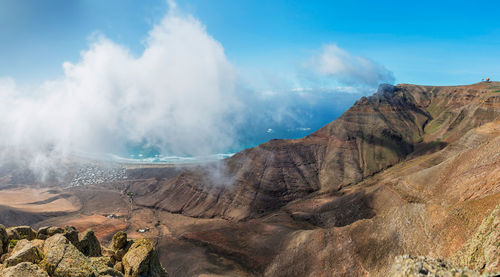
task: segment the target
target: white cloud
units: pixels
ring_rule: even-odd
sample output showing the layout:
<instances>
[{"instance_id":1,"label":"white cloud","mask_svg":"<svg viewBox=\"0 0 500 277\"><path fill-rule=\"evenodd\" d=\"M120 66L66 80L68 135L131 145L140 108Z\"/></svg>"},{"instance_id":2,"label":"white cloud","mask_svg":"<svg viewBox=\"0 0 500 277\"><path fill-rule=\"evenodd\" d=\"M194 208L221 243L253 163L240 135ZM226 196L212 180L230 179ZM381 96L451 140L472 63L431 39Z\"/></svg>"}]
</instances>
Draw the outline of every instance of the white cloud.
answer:
<instances>
[{"instance_id":1,"label":"white cloud","mask_svg":"<svg viewBox=\"0 0 500 277\"><path fill-rule=\"evenodd\" d=\"M321 53L311 58L311 60L307 63L307 67L312 70L321 77L327 77L332 78L344 84L358 84L362 85L375 86L381 83L390 83L394 82L394 77L391 71L388 70L384 67L366 58L358 56L355 56L342 49L335 44L324 45Z\"/></svg>"},{"instance_id":2,"label":"white cloud","mask_svg":"<svg viewBox=\"0 0 500 277\"><path fill-rule=\"evenodd\" d=\"M225 55L223 46L208 34L204 25L190 15L181 14L174 2L169 1L170 11L149 33L145 41L145 51L138 56L132 55L128 49L101 35L81 54L81 59L75 63L63 63L64 75L34 88L21 86L9 78L0 78L0 155L0 163L10 158L19 159L23 157L33 169L43 174L58 168L56 161L64 160L74 153L82 153L96 155L121 153L132 144L143 145L158 148L166 156L185 155L202 156L228 151L243 140L244 147L249 145L247 137L254 137L256 133L262 134L262 126L271 127L263 134L274 133L281 126L288 128L308 125L335 110L344 110L356 96L341 97L341 95L365 93L367 88L360 88L357 84L369 85L392 79L392 74L380 66L366 59L353 56L334 45L326 46L321 54L311 59L310 66L319 75L336 78L353 86L326 86L316 83L301 84L298 80L285 80L283 86L277 80L268 88L247 89ZM302 131L310 131L310 128L298 128Z\"/></svg>"},{"instance_id":3,"label":"white cloud","mask_svg":"<svg viewBox=\"0 0 500 277\"><path fill-rule=\"evenodd\" d=\"M181 14L173 8L150 32L146 40L144 53L135 58L127 48L101 36L86 50L81 53L81 61L74 63L64 62L64 77L47 82L32 90L17 87L13 79L0 79L0 146L12 153L35 156L26 159L41 161L74 152L107 153L121 151L130 143L150 145L172 154L210 154L233 143L234 131L232 127L237 121L237 111L240 104L234 94L235 72L225 55L223 47L207 33L204 26L191 16Z\"/></svg>"}]
</instances>

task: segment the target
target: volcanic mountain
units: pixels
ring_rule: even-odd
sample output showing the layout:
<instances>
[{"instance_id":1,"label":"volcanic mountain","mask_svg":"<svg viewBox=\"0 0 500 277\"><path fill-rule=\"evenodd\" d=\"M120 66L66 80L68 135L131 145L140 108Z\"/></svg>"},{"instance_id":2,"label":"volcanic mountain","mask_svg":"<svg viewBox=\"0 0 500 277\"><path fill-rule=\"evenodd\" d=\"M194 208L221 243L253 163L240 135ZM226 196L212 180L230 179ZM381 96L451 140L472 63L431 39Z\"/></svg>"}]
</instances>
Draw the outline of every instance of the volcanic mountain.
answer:
<instances>
[{"instance_id":1,"label":"volcanic mountain","mask_svg":"<svg viewBox=\"0 0 500 277\"><path fill-rule=\"evenodd\" d=\"M13 206L3 203L8 212L0 212L0 218L8 218L4 214L16 212L31 220L33 226L70 224L82 228L92 227L100 240L107 241L113 232L124 229L131 237L145 235L154 239L163 265L171 276L225 275L236 276L387 276L394 267L395 257L405 254L447 260L455 266L486 272L500 272L500 82L483 82L474 85L441 87L411 85L383 86L372 96L362 98L336 120L304 138L292 140L274 140L244 151L217 163L179 167L165 166L127 166L127 178L93 185L45 189L51 196L33 203L48 204L65 199L72 199L69 209L42 214L26 208L31 204ZM27 184L11 184L14 177L4 173L0 178L5 191L12 193Z\"/></svg>"}]
</instances>

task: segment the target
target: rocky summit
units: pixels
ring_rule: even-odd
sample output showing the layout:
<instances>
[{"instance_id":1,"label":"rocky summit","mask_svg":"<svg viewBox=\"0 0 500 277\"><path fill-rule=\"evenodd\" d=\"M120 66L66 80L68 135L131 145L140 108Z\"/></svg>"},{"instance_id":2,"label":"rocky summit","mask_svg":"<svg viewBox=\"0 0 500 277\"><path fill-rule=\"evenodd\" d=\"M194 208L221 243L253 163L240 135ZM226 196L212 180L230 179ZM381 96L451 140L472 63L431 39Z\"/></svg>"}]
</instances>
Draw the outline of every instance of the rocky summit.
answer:
<instances>
[{"instance_id":1,"label":"rocky summit","mask_svg":"<svg viewBox=\"0 0 500 277\"><path fill-rule=\"evenodd\" d=\"M137 277L141 276L164 277L169 276L160 263L156 252L148 239L128 240L126 234L119 232L114 236L109 248L101 246L93 231L89 229L80 234L74 227L68 226L64 228L54 227L42 227L37 232L27 226L23 226L6 228L0 224L0 239L2 247L0 247L0 276L11 277L37 277L41 276L68 277L96 277L100 276L117 277L122 276Z\"/></svg>"},{"instance_id":2,"label":"rocky summit","mask_svg":"<svg viewBox=\"0 0 500 277\"><path fill-rule=\"evenodd\" d=\"M166 276L165 267L172 276L496 276L500 271L500 82L482 82L465 86L425 86L404 84L381 86L374 95L362 98L337 119L304 138L289 140L273 140L242 152L219 162L189 165L120 165L105 178L89 169L75 172L65 185L36 182L21 170L0 170L0 222L8 226L27 225L0 229L0 244L2 252L2 275L10 276ZM92 179L70 187L71 180L88 180ZM76 227L45 227L67 225Z\"/></svg>"}]
</instances>

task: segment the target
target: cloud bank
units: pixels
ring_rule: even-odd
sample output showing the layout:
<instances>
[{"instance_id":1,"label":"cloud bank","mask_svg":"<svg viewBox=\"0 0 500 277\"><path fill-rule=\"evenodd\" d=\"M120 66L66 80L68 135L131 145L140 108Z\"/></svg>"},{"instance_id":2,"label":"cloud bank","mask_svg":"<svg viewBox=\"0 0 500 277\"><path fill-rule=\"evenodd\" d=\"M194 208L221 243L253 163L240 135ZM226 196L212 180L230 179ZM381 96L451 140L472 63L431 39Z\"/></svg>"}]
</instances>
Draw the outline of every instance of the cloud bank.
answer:
<instances>
[{"instance_id":1,"label":"cloud bank","mask_svg":"<svg viewBox=\"0 0 500 277\"><path fill-rule=\"evenodd\" d=\"M309 68L314 74L354 86L326 88L310 82L301 87L276 86L271 90L258 89L249 84L241 84L241 78L226 57L223 46L207 33L205 26L195 18L180 12L172 1L168 14L148 33L142 54L135 56L125 47L114 42L102 35L97 35L87 50L81 52L81 59L76 63L63 63L64 75L35 87L19 85L11 78L0 78L0 162L14 159L23 160L35 171L44 173L57 168L56 163L76 154L95 155L126 153L131 148L152 148L164 155L201 156L237 150L277 137L302 136L332 120L363 94L371 90L359 89L356 85L375 88L378 83L392 81L392 73L381 66L364 58L354 56L334 45L325 46L321 54L310 59ZM298 80L287 80L287 84L302 85ZM292 129L297 134L289 135Z\"/></svg>"},{"instance_id":2,"label":"cloud bank","mask_svg":"<svg viewBox=\"0 0 500 277\"><path fill-rule=\"evenodd\" d=\"M0 84L0 145L12 152L36 153L38 157L68 154L72 152L107 153L123 151L127 147L134 144L156 148L164 152L179 154L209 154L233 143L234 131L232 127L237 121L236 111L240 104L234 95L235 71L225 56L223 47L207 33L204 26L191 16L180 14L177 10L173 9L150 31L145 43L145 51L138 57L132 56L128 49L102 36L97 37L88 50L81 52L81 60L76 64L64 63L64 76L58 80L48 81L36 88L19 88L12 79L1 79Z\"/></svg>"},{"instance_id":3,"label":"cloud bank","mask_svg":"<svg viewBox=\"0 0 500 277\"><path fill-rule=\"evenodd\" d=\"M394 83L394 78L393 73L381 65L363 57L353 55L342 49L335 44L324 45L321 53L311 58L311 59L306 65L312 70L321 77L333 78L341 83L352 85L353 84L357 84L371 86L376 86L381 83Z\"/></svg>"}]
</instances>

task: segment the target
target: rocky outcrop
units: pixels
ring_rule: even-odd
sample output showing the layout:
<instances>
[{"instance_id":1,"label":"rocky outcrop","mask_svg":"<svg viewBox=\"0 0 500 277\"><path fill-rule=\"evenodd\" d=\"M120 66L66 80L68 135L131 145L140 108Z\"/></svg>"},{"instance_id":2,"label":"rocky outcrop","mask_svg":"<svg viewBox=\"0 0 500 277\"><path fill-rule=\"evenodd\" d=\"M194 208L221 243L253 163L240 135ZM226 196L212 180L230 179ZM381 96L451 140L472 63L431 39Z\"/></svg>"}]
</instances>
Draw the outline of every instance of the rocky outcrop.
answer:
<instances>
[{"instance_id":1,"label":"rocky outcrop","mask_svg":"<svg viewBox=\"0 0 500 277\"><path fill-rule=\"evenodd\" d=\"M130 276L169 276L159 262L158 257L149 239L127 240L126 233L120 232L115 235L112 250L102 247L95 236L93 231L89 230L79 233L74 227L68 226L63 229L50 227L44 227L39 230L38 234L30 228L25 226L8 228L8 231L2 232L4 226L0 226L0 236L7 237L7 241L0 237L0 241L11 246L2 257L0 265L0 276L29 277L33 276L68 277L88 277L109 276L113 277ZM15 238L25 236L34 240L23 239L17 241ZM10 239L6 233L11 233ZM37 237L46 239L33 239ZM120 262L115 258L120 257Z\"/></svg>"},{"instance_id":2,"label":"rocky outcrop","mask_svg":"<svg viewBox=\"0 0 500 277\"><path fill-rule=\"evenodd\" d=\"M36 238L36 233L31 227L27 226L20 226L16 227L11 227L6 229L8 237L11 240L18 240L25 239L32 240Z\"/></svg>"},{"instance_id":3,"label":"rocky outcrop","mask_svg":"<svg viewBox=\"0 0 500 277\"><path fill-rule=\"evenodd\" d=\"M79 241L79 236L78 232L76 228L72 226L65 226L63 234L74 246L78 247Z\"/></svg>"},{"instance_id":4,"label":"rocky outcrop","mask_svg":"<svg viewBox=\"0 0 500 277\"><path fill-rule=\"evenodd\" d=\"M6 230L4 226L0 224L0 256L7 251L8 245L8 240L9 242L8 236Z\"/></svg>"},{"instance_id":5,"label":"rocky outcrop","mask_svg":"<svg viewBox=\"0 0 500 277\"><path fill-rule=\"evenodd\" d=\"M51 236L52 236L59 233L64 233L64 229L59 227L51 226L45 226L47 227L42 227L38 230L37 234L37 238L40 239L44 240Z\"/></svg>"},{"instance_id":6,"label":"rocky outcrop","mask_svg":"<svg viewBox=\"0 0 500 277\"><path fill-rule=\"evenodd\" d=\"M18 241L8 258L4 262L4 266L9 267L14 266L22 262L39 263L42 259L42 255L37 247L29 241L25 239Z\"/></svg>"},{"instance_id":7,"label":"rocky outcrop","mask_svg":"<svg viewBox=\"0 0 500 277\"><path fill-rule=\"evenodd\" d=\"M499 276L495 274L482 274L477 270L472 270L465 268L461 268L439 259L434 259L421 256L417 257L406 255L396 257L394 264L391 270L390 276L397 277L422 276L429 276L458 277L467 276L471 277L488 276Z\"/></svg>"},{"instance_id":8,"label":"rocky outcrop","mask_svg":"<svg viewBox=\"0 0 500 277\"><path fill-rule=\"evenodd\" d=\"M112 250L116 251L125 248L127 244L127 234L121 230L113 235L112 240L109 246Z\"/></svg>"},{"instance_id":9,"label":"rocky outcrop","mask_svg":"<svg viewBox=\"0 0 500 277\"><path fill-rule=\"evenodd\" d=\"M457 269L453 267L441 260L437 260L421 256L419 257L414 257L406 255L396 257L392 268L391 269L390 276L398 277L415 276L428 276L426 275L435 276L462 276L463 274L467 276L479 276L478 272L473 272L469 270Z\"/></svg>"},{"instance_id":10,"label":"rocky outcrop","mask_svg":"<svg viewBox=\"0 0 500 277\"><path fill-rule=\"evenodd\" d=\"M500 273L500 204L491 213L489 216L484 219L477 231L463 246L461 250L453 257L458 264L465 267L473 268L477 268L487 272L496 271Z\"/></svg>"},{"instance_id":11,"label":"rocky outcrop","mask_svg":"<svg viewBox=\"0 0 500 277\"><path fill-rule=\"evenodd\" d=\"M99 276L103 276L116 277L123 276L123 270L119 270L115 269L111 258L109 257L91 257L90 259L92 264L94 265Z\"/></svg>"},{"instance_id":12,"label":"rocky outcrop","mask_svg":"<svg viewBox=\"0 0 500 277\"><path fill-rule=\"evenodd\" d=\"M142 276L159 277L164 277L168 276L165 270L161 266L158 259L157 254L152 245L151 241L148 239L138 239L131 245L129 249L123 257L122 261L124 272L126 277L138 277Z\"/></svg>"},{"instance_id":13,"label":"rocky outcrop","mask_svg":"<svg viewBox=\"0 0 500 277\"><path fill-rule=\"evenodd\" d=\"M68 276L74 277L81 276L89 277L98 275L96 269L92 264L89 258L82 253L65 237L61 234L56 234L46 240L43 248L44 258L42 262L43 267L50 275L59 277Z\"/></svg>"},{"instance_id":14,"label":"rocky outcrop","mask_svg":"<svg viewBox=\"0 0 500 277\"><path fill-rule=\"evenodd\" d=\"M48 273L35 264L27 262L22 262L24 263L20 263L15 266L7 268L3 270L2 271L0 267L0 272L2 277L49 277Z\"/></svg>"},{"instance_id":15,"label":"rocky outcrop","mask_svg":"<svg viewBox=\"0 0 500 277\"><path fill-rule=\"evenodd\" d=\"M91 257L96 257L101 256L101 246L98 240L93 231L93 230L89 229L79 234L78 249L85 255Z\"/></svg>"}]
</instances>

